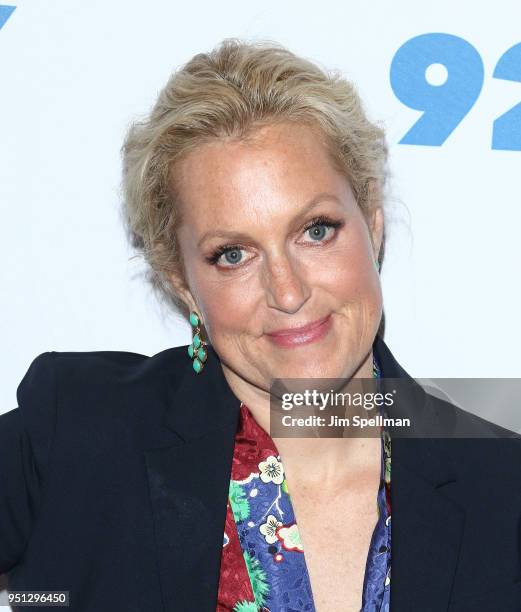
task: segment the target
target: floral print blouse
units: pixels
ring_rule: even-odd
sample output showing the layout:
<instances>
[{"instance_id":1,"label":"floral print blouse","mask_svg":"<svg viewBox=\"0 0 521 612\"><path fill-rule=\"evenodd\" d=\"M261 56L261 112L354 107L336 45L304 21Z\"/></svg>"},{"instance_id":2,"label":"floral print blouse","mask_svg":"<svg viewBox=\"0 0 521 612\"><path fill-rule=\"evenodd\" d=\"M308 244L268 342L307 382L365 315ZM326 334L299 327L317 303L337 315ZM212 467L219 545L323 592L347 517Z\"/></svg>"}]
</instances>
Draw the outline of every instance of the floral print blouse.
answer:
<instances>
[{"instance_id":1,"label":"floral print blouse","mask_svg":"<svg viewBox=\"0 0 521 612\"><path fill-rule=\"evenodd\" d=\"M217 612L315 612L310 582L303 549L285 477L283 465L273 440L256 421L247 406L241 402L239 424L236 434L230 485L225 524L218 593ZM372 535L365 570L361 612L390 612L391 511L390 496L391 446L389 432L381 426L382 453L380 484L377 495L378 520ZM378 364L374 361L373 373L377 379L380 375Z\"/></svg>"}]
</instances>

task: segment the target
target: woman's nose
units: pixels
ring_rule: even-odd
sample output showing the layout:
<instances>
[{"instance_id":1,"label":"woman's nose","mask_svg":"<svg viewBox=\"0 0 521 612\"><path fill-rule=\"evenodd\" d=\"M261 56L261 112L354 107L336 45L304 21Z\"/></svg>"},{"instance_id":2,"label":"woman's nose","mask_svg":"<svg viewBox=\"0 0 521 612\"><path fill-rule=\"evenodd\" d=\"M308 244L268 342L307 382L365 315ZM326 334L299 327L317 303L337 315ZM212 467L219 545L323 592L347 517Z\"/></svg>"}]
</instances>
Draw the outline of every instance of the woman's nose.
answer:
<instances>
[{"instance_id":1,"label":"woman's nose","mask_svg":"<svg viewBox=\"0 0 521 612\"><path fill-rule=\"evenodd\" d=\"M289 312L294 312L298 311L310 296L310 288L306 281L303 270L299 268L298 264L286 257L279 257L276 262L271 262L266 266L265 277L265 289L267 298L267 302L270 307Z\"/></svg>"}]
</instances>

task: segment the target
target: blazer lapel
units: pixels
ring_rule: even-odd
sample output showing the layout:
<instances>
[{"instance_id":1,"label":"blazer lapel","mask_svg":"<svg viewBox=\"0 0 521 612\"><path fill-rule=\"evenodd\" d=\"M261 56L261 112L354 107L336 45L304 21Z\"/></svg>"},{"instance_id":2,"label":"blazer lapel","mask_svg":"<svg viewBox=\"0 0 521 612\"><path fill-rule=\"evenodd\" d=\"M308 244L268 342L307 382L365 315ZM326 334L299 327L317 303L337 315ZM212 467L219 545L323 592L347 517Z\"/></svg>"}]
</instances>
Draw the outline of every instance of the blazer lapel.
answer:
<instances>
[{"instance_id":1,"label":"blazer lapel","mask_svg":"<svg viewBox=\"0 0 521 612\"><path fill-rule=\"evenodd\" d=\"M422 387L412 379L396 361L382 339L378 335L372 348L381 366L384 386L393 387L393 379L400 378L405 383L400 385L400 400L395 407L389 408L389 416L411 416L413 434L408 437L401 437L391 431L391 536L392 542L391 565L391 609L407 611L423 610L444 611L448 609L452 585L456 571L466 512L444 494L460 485L455 469L444 458L443 447L455 441L432 438L433 432L448 430L443 415L438 416Z\"/></svg>"},{"instance_id":2,"label":"blazer lapel","mask_svg":"<svg viewBox=\"0 0 521 612\"><path fill-rule=\"evenodd\" d=\"M215 612L216 608L220 563L235 434L238 422L240 403L227 384L215 351L209 346L209 356L203 372L199 375L193 372L189 358L178 389L168 388L168 405L164 417L164 426L176 434L176 441L165 448L155 448L144 451L154 523L160 581L165 612Z\"/></svg>"},{"instance_id":3,"label":"blazer lapel","mask_svg":"<svg viewBox=\"0 0 521 612\"><path fill-rule=\"evenodd\" d=\"M163 425L176 436L165 447L145 450L145 458L154 523L160 581L165 612L215 612L216 608L224 527L235 436L238 423L240 403L229 388L215 350L210 344L208 359L202 374L195 375L187 358L181 382L175 389L169 386ZM444 461L435 440L395 437L391 431L392 457L391 498L392 505L391 606L400 611L424 609L427 602L430 611L443 611L447 609L458 556L465 515L464 510L444 495L444 489L459 486L456 475ZM389 411L390 417L421 413L431 418L423 389L418 385L411 384L397 408ZM384 378L411 378L396 361L382 339L377 335L373 348Z\"/></svg>"},{"instance_id":4,"label":"blazer lapel","mask_svg":"<svg viewBox=\"0 0 521 612\"><path fill-rule=\"evenodd\" d=\"M391 558L391 609L407 611L423 610L442 611L447 610L457 563L465 516L465 512L444 495L444 488L458 486L457 480L449 478L443 483L441 471L437 479L430 481L411 468L411 462L417 463L428 459L421 451L421 444L429 441L398 438L392 441L391 494L392 517L391 528L392 549Z\"/></svg>"}]
</instances>

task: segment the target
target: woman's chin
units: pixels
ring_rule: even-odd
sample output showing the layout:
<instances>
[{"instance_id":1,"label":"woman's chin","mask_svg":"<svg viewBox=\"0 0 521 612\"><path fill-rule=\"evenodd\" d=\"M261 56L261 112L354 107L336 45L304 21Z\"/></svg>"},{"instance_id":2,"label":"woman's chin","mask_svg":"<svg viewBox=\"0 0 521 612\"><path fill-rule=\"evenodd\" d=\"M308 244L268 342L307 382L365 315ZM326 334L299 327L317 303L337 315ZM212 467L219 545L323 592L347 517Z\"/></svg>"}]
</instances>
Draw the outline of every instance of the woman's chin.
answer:
<instances>
[{"instance_id":1,"label":"woman's chin","mask_svg":"<svg viewBox=\"0 0 521 612\"><path fill-rule=\"evenodd\" d=\"M334 378L343 376L346 369L348 357L342 358L338 351L334 352L330 351L323 352L315 350L297 351L293 352L289 351L280 356L280 354L269 360L268 368L272 370L274 378L314 378Z\"/></svg>"}]
</instances>

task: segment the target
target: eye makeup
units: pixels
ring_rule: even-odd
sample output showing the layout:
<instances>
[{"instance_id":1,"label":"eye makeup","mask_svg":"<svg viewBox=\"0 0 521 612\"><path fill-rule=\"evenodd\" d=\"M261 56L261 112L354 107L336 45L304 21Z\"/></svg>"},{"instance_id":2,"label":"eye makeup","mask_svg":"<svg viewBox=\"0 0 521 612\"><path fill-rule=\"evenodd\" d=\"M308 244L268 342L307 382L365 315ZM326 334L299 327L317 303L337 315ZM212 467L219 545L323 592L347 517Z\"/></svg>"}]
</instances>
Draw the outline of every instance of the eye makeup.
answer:
<instances>
[{"instance_id":1,"label":"eye makeup","mask_svg":"<svg viewBox=\"0 0 521 612\"><path fill-rule=\"evenodd\" d=\"M319 215L306 224L302 231L304 233L316 227L326 227L334 229L336 235L336 230L343 226L344 222L339 220L335 220L326 215ZM223 245L216 248L209 256L205 257L206 261L211 265L216 265L219 260L225 253L243 249L242 245L238 244L230 244L228 245ZM316 240L317 244L328 243L331 239L327 240ZM224 267L236 267L234 263L229 266Z\"/></svg>"}]
</instances>

